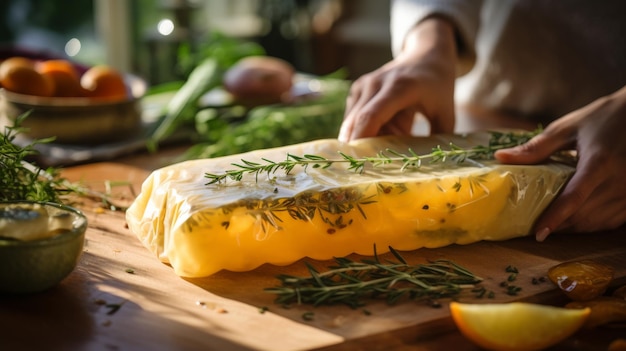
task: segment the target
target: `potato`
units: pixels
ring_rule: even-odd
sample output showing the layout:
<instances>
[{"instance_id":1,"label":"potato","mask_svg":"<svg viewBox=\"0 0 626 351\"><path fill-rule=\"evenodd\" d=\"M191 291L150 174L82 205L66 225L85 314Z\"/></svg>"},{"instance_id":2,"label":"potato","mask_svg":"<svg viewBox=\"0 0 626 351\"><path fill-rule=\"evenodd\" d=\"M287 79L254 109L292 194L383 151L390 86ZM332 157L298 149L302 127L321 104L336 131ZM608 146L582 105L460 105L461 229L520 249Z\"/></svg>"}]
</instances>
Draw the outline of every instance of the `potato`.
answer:
<instances>
[{"instance_id":1,"label":"potato","mask_svg":"<svg viewBox=\"0 0 626 351\"><path fill-rule=\"evenodd\" d=\"M295 72L295 70L291 64L281 59L268 56L250 56L242 59L226 71L223 80L224 87L228 92L232 94L237 102L249 107L285 102L289 100Z\"/></svg>"}]
</instances>

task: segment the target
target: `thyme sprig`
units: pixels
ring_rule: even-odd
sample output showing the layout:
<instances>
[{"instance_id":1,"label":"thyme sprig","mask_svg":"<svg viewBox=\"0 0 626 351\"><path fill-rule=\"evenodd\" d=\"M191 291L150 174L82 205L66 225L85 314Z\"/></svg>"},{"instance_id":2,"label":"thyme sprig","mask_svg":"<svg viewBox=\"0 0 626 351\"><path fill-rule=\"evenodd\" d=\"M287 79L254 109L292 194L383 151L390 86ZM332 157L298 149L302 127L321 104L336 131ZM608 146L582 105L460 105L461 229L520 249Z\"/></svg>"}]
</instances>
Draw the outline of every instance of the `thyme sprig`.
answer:
<instances>
[{"instance_id":1,"label":"thyme sprig","mask_svg":"<svg viewBox=\"0 0 626 351\"><path fill-rule=\"evenodd\" d=\"M0 201L19 201L23 200L62 203L69 203L74 197L87 197L102 201L104 206L113 210L124 210L111 195L109 184L107 181L107 191L103 193L92 190L78 183L71 182L61 176L61 169L53 167L42 168L28 161L39 155L36 146L54 141L55 137L37 139L24 146L19 146L15 141L18 136L27 130L22 125L23 121L31 114L27 112L16 118L12 126L5 126L3 131L0 131Z\"/></svg>"},{"instance_id":2,"label":"thyme sprig","mask_svg":"<svg viewBox=\"0 0 626 351\"><path fill-rule=\"evenodd\" d=\"M424 264L410 265L395 249L388 247L397 260L381 262L375 248L374 259L365 259L360 262L356 262L347 258L335 258L336 266L330 266L328 271L320 272L310 264L306 263L310 276L302 277L287 275L279 275L280 286L265 289L266 292L277 295L275 302L282 305L297 304L311 304L315 306L323 305L342 304L355 308L364 306L366 299L384 299L389 304L394 304L404 297L409 299L430 301L459 295L463 290L472 291L482 279L461 266L449 260L437 260Z\"/></svg>"},{"instance_id":3,"label":"thyme sprig","mask_svg":"<svg viewBox=\"0 0 626 351\"><path fill-rule=\"evenodd\" d=\"M495 151L520 145L525 143L541 132L541 128L531 132L490 132L490 139L488 145L479 145L469 148L463 148L453 143L449 144L447 149L439 145L432 148L431 153L420 155L409 149L407 153L402 153L391 149L387 149L378 153L374 156L358 158L339 151L340 158L332 159L317 155L307 154L300 156L288 153L285 160L278 162L263 158L261 163L242 159L240 163L231 163L234 168L219 174L213 173L205 173L205 177L209 179L208 184L219 184L227 180L242 181L244 174L254 174L257 181L260 174L266 174L268 177L281 170L288 174L297 166L303 167L305 172L309 167L325 169L336 163L348 163L348 169L357 173L362 173L367 164L377 167L399 163L401 171L420 168L425 160L431 163L443 163L449 160L460 163L470 160L477 160L492 159Z\"/></svg>"},{"instance_id":4,"label":"thyme sprig","mask_svg":"<svg viewBox=\"0 0 626 351\"><path fill-rule=\"evenodd\" d=\"M59 202L62 187L61 185L62 181L59 176L57 169L52 168L42 169L27 162L27 159L37 154L35 147L39 143L51 142L52 138L38 140L24 147L17 146L14 141L18 134L25 130L21 126L21 122L28 116L28 112L18 118L13 126L6 126L4 131L0 135L0 201L4 201L25 200Z\"/></svg>"}]
</instances>

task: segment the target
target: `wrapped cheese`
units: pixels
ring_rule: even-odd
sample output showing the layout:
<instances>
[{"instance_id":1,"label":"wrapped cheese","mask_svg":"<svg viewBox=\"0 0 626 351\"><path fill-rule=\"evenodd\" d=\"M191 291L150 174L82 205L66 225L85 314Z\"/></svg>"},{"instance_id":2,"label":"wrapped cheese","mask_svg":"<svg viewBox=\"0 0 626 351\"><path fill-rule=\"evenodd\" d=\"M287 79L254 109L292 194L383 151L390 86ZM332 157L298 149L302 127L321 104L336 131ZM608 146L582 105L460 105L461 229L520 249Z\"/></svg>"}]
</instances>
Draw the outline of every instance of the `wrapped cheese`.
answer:
<instances>
[{"instance_id":1,"label":"wrapped cheese","mask_svg":"<svg viewBox=\"0 0 626 351\"><path fill-rule=\"evenodd\" d=\"M479 133L466 136L446 135L407 138L379 137L344 143L329 139L217 158L187 161L156 170L145 180L140 193L126 213L129 227L147 248L163 262L170 264L178 275L186 277L204 277L221 270L242 271L251 270L263 264L286 265L305 257L324 260L355 253L363 255L386 252L390 246L397 250L441 247L452 244L467 244L483 240L503 240L529 234L534 221L557 194L573 172L573 167L557 162L531 166L504 165L492 160L431 162L424 160L419 167L401 167L403 163L373 165L367 162L361 173L349 168L349 163L334 163L329 167L295 167L287 173L281 169L257 173L244 173L240 180L229 179L212 185L206 174L222 174L248 162L263 164L283 161L290 155L315 155L335 160L342 159L340 152L355 158L372 157L388 150L406 154L429 154L433 147L453 144L463 148L489 144L489 133Z\"/></svg>"}]
</instances>

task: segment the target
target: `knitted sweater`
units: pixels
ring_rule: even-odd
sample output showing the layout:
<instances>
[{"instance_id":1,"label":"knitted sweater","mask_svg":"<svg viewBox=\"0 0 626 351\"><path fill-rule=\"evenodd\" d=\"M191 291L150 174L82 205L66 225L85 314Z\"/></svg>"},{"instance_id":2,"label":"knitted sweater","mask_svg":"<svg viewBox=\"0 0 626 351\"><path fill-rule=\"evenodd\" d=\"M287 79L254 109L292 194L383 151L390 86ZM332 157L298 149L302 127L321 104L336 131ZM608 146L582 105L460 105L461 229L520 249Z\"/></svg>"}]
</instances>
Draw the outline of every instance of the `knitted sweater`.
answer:
<instances>
[{"instance_id":1,"label":"knitted sweater","mask_svg":"<svg viewBox=\"0 0 626 351\"><path fill-rule=\"evenodd\" d=\"M458 104L471 104L485 108L523 116L539 122L547 123L602 96L617 90L626 84L626 1L619 0L588 1L584 0L396 0L392 3L391 18L392 48L395 56L400 51L405 36L412 27L429 16L436 15L447 17L456 26L460 56L459 76L455 96Z\"/></svg>"}]
</instances>

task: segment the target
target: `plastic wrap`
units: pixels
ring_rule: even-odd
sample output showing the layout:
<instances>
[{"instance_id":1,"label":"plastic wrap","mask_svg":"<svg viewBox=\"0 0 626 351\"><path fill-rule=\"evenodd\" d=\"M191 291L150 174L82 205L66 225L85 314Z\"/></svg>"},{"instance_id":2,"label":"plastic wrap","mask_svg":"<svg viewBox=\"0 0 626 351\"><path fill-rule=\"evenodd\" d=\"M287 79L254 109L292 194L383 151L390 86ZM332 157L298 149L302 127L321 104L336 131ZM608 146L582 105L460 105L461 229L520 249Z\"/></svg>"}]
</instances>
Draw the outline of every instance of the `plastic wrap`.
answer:
<instances>
[{"instance_id":1,"label":"plastic wrap","mask_svg":"<svg viewBox=\"0 0 626 351\"><path fill-rule=\"evenodd\" d=\"M464 148L487 144L490 136L485 133L466 136L441 136L408 138L386 137L364 139L349 143L341 143L336 140L323 140L223 157L182 162L155 171L145 180L140 193L127 212L128 225L146 247L163 262L171 264L177 275L188 277L204 277L221 270L242 271L251 270L263 264L286 265L305 257L324 260L351 254L373 255L375 245L379 254L387 251L389 246L399 251L441 247L452 244L467 244L482 240L503 240L529 234L534 221L561 189L573 171L573 167L557 162L530 166L503 165L493 161L480 161L423 163L420 168L402 170L397 166L367 167L360 174L339 163L327 168L296 167L289 173L279 170L271 174L247 174L239 181L230 180L219 184L209 184L206 173L218 174L235 168L232 164L243 160L261 163L286 160L287 154L300 155L314 154L337 160L340 151L353 157L371 157L388 148L402 153L411 150L418 154L429 154L433 147L452 143Z\"/></svg>"}]
</instances>

